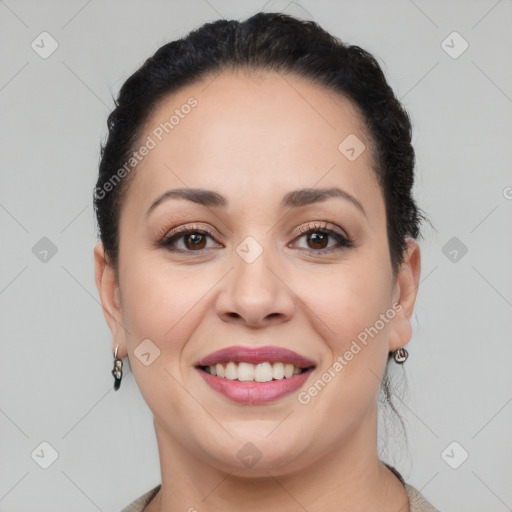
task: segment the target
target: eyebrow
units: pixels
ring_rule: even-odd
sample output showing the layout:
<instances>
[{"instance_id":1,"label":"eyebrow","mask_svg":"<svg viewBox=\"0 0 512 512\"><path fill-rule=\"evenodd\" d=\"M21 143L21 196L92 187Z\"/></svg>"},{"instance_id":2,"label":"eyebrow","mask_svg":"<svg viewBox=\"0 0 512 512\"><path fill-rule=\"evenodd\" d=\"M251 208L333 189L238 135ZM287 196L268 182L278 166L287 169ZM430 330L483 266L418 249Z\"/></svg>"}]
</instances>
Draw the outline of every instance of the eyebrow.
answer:
<instances>
[{"instance_id":1,"label":"eyebrow","mask_svg":"<svg viewBox=\"0 0 512 512\"><path fill-rule=\"evenodd\" d=\"M282 198L281 205L284 208L297 208L324 201L329 198L340 198L350 202L366 216L366 213L360 201L349 193L342 189L337 187L330 188L308 188L296 190L288 193ZM158 197L151 205L146 213L146 217L159 205L163 202L170 199L183 199L209 207L224 208L228 206L228 200L217 192L203 189L193 188L181 188L167 191Z\"/></svg>"}]
</instances>

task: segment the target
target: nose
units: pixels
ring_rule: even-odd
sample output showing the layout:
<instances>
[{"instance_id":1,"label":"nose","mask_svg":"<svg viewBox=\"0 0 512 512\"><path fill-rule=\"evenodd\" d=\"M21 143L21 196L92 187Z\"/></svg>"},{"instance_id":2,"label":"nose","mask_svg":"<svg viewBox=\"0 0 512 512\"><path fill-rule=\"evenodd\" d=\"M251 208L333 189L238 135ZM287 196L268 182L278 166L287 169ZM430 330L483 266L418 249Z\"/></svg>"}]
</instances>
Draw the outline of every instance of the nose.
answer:
<instances>
[{"instance_id":1,"label":"nose","mask_svg":"<svg viewBox=\"0 0 512 512\"><path fill-rule=\"evenodd\" d=\"M217 298L217 314L225 322L237 323L253 328L260 328L288 321L292 318L295 310L295 304L294 295L289 283L286 283L286 277L283 271L279 271L265 255L267 251L263 252L256 260L249 263L235 253L233 258L234 267L227 275L222 289Z\"/></svg>"}]
</instances>

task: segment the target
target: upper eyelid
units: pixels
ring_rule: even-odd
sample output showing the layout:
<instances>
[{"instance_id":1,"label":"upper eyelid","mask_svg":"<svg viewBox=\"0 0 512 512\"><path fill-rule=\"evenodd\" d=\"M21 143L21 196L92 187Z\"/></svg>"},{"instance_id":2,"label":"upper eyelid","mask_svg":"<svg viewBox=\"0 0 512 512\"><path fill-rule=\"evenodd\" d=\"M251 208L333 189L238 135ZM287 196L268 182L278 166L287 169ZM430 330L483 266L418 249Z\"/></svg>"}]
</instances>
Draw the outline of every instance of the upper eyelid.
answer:
<instances>
[{"instance_id":1,"label":"upper eyelid","mask_svg":"<svg viewBox=\"0 0 512 512\"><path fill-rule=\"evenodd\" d=\"M310 221L303 225L297 228L298 234L303 234L314 229L321 230L332 231L339 235L349 239L351 236L342 228L340 228L330 221L324 220L318 220L314 221ZM162 238L167 238L182 233L187 233L191 231L204 231L213 237L215 232L222 236L218 231L201 225L183 225L170 229L172 230L165 230Z\"/></svg>"},{"instance_id":2,"label":"upper eyelid","mask_svg":"<svg viewBox=\"0 0 512 512\"><path fill-rule=\"evenodd\" d=\"M187 225L178 226L170 229L163 229L158 232L155 237L156 241L164 242L172 237L176 237L181 234L186 234L191 231L202 231L214 238L214 230L200 225Z\"/></svg>"},{"instance_id":3,"label":"upper eyelid","mask_svg":"<svg viewBox=\"0 0 512 512\"><path fill-rule=\"evenodd\" d=\"M300 226L298 229L299 233L302 234L309 232L307 231L317 230L321 231L323 230L327 231L331 231L347 239L351 238L349 234L343 229L338 227L330 221L320 220L322 221L312 221L308 223L304 226Z\"/></svg>"}]
</instances>

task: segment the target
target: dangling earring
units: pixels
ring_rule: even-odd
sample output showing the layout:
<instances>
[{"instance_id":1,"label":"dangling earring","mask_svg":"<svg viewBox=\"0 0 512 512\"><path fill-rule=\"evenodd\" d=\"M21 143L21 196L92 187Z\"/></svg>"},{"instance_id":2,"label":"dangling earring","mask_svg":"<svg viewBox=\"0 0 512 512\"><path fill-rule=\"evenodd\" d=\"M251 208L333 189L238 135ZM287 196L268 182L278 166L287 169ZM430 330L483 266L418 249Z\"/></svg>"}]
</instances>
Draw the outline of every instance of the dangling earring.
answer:
<instances>
[{"instance_id":1,"label":"dangling earring","mask_svg":"<svg viewBox=\"0 0 512 512\"><path fill-rule=\"evenodd\" d=\"M402 347L393 352L394 359L397 364L402 364L406 361L408 357L408 353L405 348Z\"/></svg>"},{"instance_id":2,"label":"dangling earring","mask_svg":"<svg viewBox=\"0 0 512 512\"><path fill-rule=\"evenodd\" d=\"M118 349L118 344L115 349L114 358L114 367L112 371L115 380L114 385L114 389L116 392L119 388L121 383L122 377L122 373L123 361L117 357Z\"/></svg>"}]
</instances>

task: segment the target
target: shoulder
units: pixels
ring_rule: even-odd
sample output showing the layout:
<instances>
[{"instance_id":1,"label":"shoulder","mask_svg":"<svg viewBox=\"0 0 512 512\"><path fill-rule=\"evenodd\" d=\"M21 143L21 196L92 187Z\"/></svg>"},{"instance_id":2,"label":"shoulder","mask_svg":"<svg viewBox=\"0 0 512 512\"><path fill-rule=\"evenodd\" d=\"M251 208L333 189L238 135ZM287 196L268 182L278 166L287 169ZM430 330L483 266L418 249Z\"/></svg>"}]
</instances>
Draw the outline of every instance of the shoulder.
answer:
<instances>
[{"instance_id":1,"label":"shoulder","mask_svg":"<svg viewBox=\"0 0 512 512\"><path fill-rule=\"evenodd\" d=\"M419 491L409 484L405 483L406 492L408 496L410 504L410 512L440 512L436 508L431 505L421 494Z\"/></svg>"},{"instance_id":2,"label":"shoulder","mask_svg":"<svg viewBox=\"0 0 512 512\"><path fill-rule=\"evenodd\" d=\"M161 485L157 486L138 498L127 506L128 507L123 508L121 512L142 512L146 506L157 493L160 489Z\"/></svg>"},{"instance_id":3,"label":"shoulder","mask_svg":"<svg viewBox=\"0 0 512 512\"><path fill-rule=\"evenodd\" d=\"M410 512L440 512L435 508L421 495L421 493L411 485L405 483L406 490L410 503ZM143 512L144 508L158 492L161 486L157 486L138 498L122 510L121 512Z\"/></svg>"}]
</instances>

